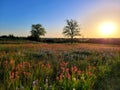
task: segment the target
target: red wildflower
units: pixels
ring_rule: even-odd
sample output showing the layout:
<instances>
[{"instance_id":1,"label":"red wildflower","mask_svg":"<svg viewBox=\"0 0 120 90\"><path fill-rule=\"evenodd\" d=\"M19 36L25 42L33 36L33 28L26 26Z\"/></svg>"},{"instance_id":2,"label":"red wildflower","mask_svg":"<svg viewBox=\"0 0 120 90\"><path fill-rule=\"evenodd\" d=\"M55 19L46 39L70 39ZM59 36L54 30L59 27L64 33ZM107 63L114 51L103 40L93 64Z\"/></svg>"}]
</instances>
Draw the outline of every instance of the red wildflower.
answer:
<instances>
[{"instance_id":1,"label":"red wildflower","mask_svg":"<svg viewBox=\"0 0 120 90\"><path fill-rule=\"evenodd\" d=\"M13 79L15 78L15 73L16 72L12 71L10 73L10 78Z\"/></svg>"},{"instance_id":2,"label":"red wildflower","mask_svg":"<svg viewBox=\"0 0 120 90\"><path fill-rule=\"evenodd\" d=\"M66 72L69 72L69 68L66 68Z\"/></svg>"},{"instance_id":3,"label":"red wildflower","mask_svg":"<svg viewBox=\"0 0 120 90\"><path fill-rule=\"evenodd\" d=\"M78 75L79 75L83 72L79 70L77 71Z\"/></svg>"},{"instance_id":4,"label":"red wildflower","mask_svg":"<svg viewBox=\"0 0 120 90\"><path fill-rule=\"evenodd\" d=\"M78 69L76 68L78 67L74 66L72 68L72 72L75 73L76 73Z\"/></svg>"},{"instance_id":5,"label":"red wildflower","mask_svg":"<svg viewBox=\"0 0 120 90\"><path fill-rule=\"evenodd\" d=\"M50 64L47 64L47 67L50 68L51 67Z\"/></svg>"},{"instance_id":6,"label":"red wildflower","mask_svg":"<svg viewBox=\"0 0 120 90\"><path fill-rule=\"evenodd\" d=\"M69 80L71 76L70 73L67 73L66 76Z\"/></svg>"}]
</instances>

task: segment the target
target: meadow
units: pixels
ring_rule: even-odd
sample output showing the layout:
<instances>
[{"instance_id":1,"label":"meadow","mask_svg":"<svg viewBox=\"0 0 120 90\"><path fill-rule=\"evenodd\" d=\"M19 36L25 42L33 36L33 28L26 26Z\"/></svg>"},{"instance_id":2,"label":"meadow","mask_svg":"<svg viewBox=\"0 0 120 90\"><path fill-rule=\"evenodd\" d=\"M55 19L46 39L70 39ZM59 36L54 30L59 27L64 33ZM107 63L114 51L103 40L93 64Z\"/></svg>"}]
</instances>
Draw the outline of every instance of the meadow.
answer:
<instances>
[{"instance_id":1,"label":"meadow","mask_svg":"<svg viewBox=\"0 0 120 90\"><path fill-rule=\"evenodd\" d=\"M67 44L56 44L38 43L34 43L32 44L28 43L26 44L0 44L0 90L120 90L120 45L115 45L97 44L83 43Z\"/></svg>"}]
</instances>

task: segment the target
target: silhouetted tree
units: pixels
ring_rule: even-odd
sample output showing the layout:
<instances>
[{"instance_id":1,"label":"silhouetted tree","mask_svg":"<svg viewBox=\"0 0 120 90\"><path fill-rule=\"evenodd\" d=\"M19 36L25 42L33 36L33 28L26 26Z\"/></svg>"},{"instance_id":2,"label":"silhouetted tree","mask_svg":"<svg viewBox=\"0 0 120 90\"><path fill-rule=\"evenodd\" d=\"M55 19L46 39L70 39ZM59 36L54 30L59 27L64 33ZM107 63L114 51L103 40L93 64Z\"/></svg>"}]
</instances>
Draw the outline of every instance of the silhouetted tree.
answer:
<instances>
[{"instance_id":1,"label":"silhouetted tree","mask_svg":"<svg viewBox=\"0 0 120 90\"><path fill-rule=\"evenodd\" d=\"M77 21L70 19L72 20L67 20L67 25L64 27L63 32L64 35L70 37L71 39L71 43L73 43L73 40L75 36L80 36L80 29L78 24Z\"/></svg>"},{"instance_id":2,"label":"silhouetted tree","mask_svg":"<svg viewBox=\"0 0 120 90\"><path fill-rule=\"evenodd\" d=\"M35 40L39 40L40 36L44 36L46 32L44 28L41 24L38 24L34 25L33 23L31 33L31 37Z\"/></svg>"},{"instance_id":3,"label":"silhouetted tree","mask_svg":"<svg viewBox=\"0 0 120 90\"><path fill-rule=\"evenodd\" d=\"M16 37L12 34L10 34L9 33L8 38L14 38Z\"/></svg>"}]
</instances>

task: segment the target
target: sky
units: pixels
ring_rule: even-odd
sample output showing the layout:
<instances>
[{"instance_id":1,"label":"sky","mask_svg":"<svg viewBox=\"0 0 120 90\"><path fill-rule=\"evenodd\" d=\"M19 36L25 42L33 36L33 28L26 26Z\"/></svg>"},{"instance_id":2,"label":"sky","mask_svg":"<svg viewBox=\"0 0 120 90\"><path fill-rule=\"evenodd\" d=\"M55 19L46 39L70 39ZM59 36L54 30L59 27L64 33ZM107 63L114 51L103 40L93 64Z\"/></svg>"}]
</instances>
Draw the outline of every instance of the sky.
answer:
<instances>
[{"instance_id":1,"label":"sky","mask_svg":"<svg viewBox=\"0 0 120 90\"><path fill-rule=\"evenodd\" d=\"M53 38L55 37L59 38L60 37L65 37L62 34L63 29L66 24L66 20L68 19L72 19L77 21L78 22L81 29L80 28L80 33L83 35L79 37L92 38L102 38L106 37L115 38L120 38L120 0L0 0L0 35L6 35L13 34L16 36L26 36L30 35L31 27L32 24L38 24L38 23L42 24L46 31L47 32L45 36L43 37L49 37ZM99 26L105 22L112 22L115 24L116 28L113 33L109 35L105 35L99 31Z\"/></svg>"}]
</instances>

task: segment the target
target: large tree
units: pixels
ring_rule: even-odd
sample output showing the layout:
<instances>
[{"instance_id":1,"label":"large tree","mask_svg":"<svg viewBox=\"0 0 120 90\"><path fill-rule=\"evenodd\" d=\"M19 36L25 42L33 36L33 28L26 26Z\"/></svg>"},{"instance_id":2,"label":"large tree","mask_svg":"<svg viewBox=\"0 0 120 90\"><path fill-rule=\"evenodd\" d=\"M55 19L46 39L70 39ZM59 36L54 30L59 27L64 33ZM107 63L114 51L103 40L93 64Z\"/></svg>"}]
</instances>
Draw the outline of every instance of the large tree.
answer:
<instances>
[{"instance_id":1,"label":"large tree","mask_svg":"<svg viewBox=\"0 0 120 90\"><path fill-rule=\"evenodd\" d=\"M71 43L72 43L75 36L80 36L80 29L78 24L77 21L70 19L72 20L67 20L67 25L64 27L63 32L64 35L70 37L71 39Z\"/></svg>"},{"instance_id":2,"label":"large tree","mask_svg":"<svg viewBox=\"0 0 120 90\"><path fill-rule=\"evenodd\" d=\"M44 28L41 24L33 24L32 27L31 33L31 37L37 40L39 40L40 36L44 36L46 32Z\"/></svg>"}]
</instances>

